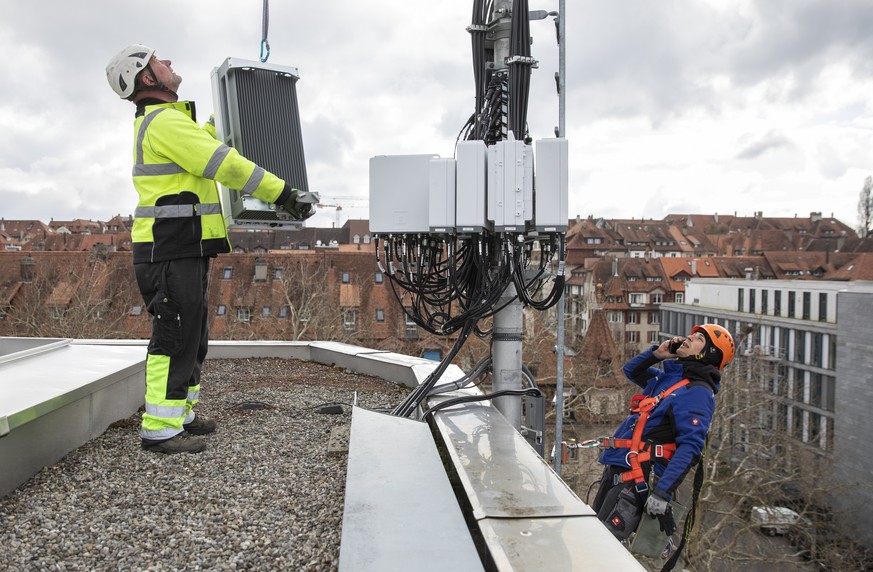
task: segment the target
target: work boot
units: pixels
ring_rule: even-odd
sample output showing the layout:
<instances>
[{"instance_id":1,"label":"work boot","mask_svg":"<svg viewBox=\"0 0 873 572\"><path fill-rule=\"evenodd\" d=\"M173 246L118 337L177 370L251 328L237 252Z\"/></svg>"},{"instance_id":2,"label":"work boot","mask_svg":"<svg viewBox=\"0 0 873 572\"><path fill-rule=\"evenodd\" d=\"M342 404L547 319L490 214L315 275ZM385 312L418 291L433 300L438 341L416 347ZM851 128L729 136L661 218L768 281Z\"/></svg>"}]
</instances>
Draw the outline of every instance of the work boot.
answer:
<instances>
[{"instance_id":1,"label":"work boot","mask_svg":"<svg viewBox=\"0 0 873 572\"><path fill-rule=\"evenodd\" d=\"M198 453L202 451L206 448L206 441L200 437L190 437L179 434L169 439L151 444L143 443L142 448L148 451L168 454L185 453Z\"/></svg>"},{"instance_id":2,"label":"work boot","mask_svg":"<svg viewBox=\"0 0 873 572\"><path fill-rule=\"evenodd\" d=\"M190 423L183 425L183 429L190 434L195 435L206 435L216 431L216 422L202 415L196 415L193 421Z\"/></svg>"}]
</instances>

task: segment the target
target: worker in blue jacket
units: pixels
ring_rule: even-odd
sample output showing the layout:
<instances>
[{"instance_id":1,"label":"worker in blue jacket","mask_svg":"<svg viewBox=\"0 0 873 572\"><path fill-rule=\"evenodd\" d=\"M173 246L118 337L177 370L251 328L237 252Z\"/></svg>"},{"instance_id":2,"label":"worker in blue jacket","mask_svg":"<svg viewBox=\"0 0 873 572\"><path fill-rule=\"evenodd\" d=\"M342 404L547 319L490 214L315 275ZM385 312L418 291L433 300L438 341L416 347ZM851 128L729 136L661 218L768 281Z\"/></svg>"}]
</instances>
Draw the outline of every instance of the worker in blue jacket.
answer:
<instances>
[{"instance_id":1,"label":"worker in blue jacket","mask_svg":"<svg viewBox=\"0 0 873 572\"><path fill-rule=\"evenodd\" d=\"M715 409L715 396L720 390L721 371L734 357L734 341L729 332L721 326L713 324L694 326L688 337L675 337L642 352L624 365L623 371L628 378L643 389L642 395L636 396L632 406L632 414L622 422L611 439L602 439L601 446L606 447L598 461L605 466L599 489L592 507L603 522L619 540L627 539L637 527L643 511L658 517L665 532L669 535L675 532L670 503L676 490L689 471L699 462ZM653 487L650 483L652 466L657 479Z\"/></svg>"}]
</instances>

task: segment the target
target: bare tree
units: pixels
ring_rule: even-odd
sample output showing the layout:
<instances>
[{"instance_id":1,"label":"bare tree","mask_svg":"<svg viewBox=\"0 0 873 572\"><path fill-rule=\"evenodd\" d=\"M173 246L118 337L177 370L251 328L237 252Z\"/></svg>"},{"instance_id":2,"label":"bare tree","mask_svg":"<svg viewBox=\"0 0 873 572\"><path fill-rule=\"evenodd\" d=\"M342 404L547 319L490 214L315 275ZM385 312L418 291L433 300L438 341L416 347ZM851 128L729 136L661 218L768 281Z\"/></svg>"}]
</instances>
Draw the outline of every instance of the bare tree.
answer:
<instances>
[{"instance_id":1,"label":"bare tree","mask_svg":"<svg viewBox=\"0 0 873 572\"><path fill-rule=\"evenodd\" d=\"M272 310L267 314L253 314L254 308L243 306L237 309L237 314L226 317L228 321L221 336L227 339L257 339L307 341L314 340L351 341L355 338L356 328L344 327L344 315L339 303L339 295L329 279L323 266L318 260L311 257L300 257L284 261L279 275L259 288L252 284L240 284L238 294L243 298L249 297Z\"/></svg>"},{"instance_id":2,"label":"bare tree","mask_svg":"<svg viewBox=\"0 0 873 572\"><path fill-rule=\"evenodd\" d=\"M865 179L864 184L860 193L858 205L859 225L859 235L863 238L870 236L873 231L873 177L867 176Z\"/></svg>"},{"instance_id":3,"label":"bare tree","mask_svg":"<svg viewBox=\"0 0 873 572\"><path fill-rule=\"evenodd\" d=\"M126 322L130 312L133 280L129 263L119 258L111 258L96 251L89 258L75 259L68 257L60 259L40 257L35 260L32 274L20 290L7 314L13 335L21 336L85 338L118 338L127 337Z\"/></svg>"}]
</instances>

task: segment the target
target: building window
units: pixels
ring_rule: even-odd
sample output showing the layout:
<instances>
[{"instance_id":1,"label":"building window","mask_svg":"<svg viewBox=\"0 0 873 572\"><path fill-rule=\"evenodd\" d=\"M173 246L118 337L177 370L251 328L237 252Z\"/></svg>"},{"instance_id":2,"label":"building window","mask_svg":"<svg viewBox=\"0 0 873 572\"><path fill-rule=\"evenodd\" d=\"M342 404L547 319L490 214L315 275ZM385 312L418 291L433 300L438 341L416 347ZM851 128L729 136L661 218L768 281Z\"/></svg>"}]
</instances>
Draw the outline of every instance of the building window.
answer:
<instances>
[{"instance_id":1,"label":"building window","mask_svg":"<svg viewBox=\"0 0 873 572\"><path fill-rule=\"evenodd\" d=\"M809 320L811 316L811 292L803 292L802 297L802 319Z\"/></svg>"},{"instance_id":2,"label":"building window","mask_svg":"<svg viewBox=\"0 0 873 572\"><path fill-rule=\"evenodd\" d=\"M376 271L374 277L375 283L378 284L382 284L384 281L384 277L382 272L380 271Z\"/></svg>"},{"instance_id":3,"label":"building window","mask_svg":"<svg viewBox=\"0 0 873 572\"><path fill-rule=\"evenodd\" d=\"M779 346L780 356L787 358L789 349L790 335L790 330L787 328L780 328L779 339Z\"/></svg>"},{"instance_id":4,"label":"building window","mask_svg":"<svg viewBox=\"0 0 873 572\"><path fill-rule=\"evenodd\" d=\"M782 292L778 290L774 292L774 305L773 314L776 316L780 316L782 311L781 306Z\"/></svg>"},{"instance_id":5,"label":"building window","mask_svg":"<svg viewBox=\"0 0 873 572\"><path fill-rule=\"evenodd\" d=\"M226 306L222 304L217 307L217 315L222 316L226 315L226 310L227 310Z\"/></svg>"},{"instance_id":6,"label":"building window","mask_svg":"<svg viewBox=\"0 0 873 572\"><path fill-rule=\"evenodd\" d=\"M749 289L749 313L755 313L756 309L756 289Z\"/></svg>"},{"instance_id":7,"label":"building window","mask_svg":"<svg viewBox=\"0 0 873 572\"><path fill-rule=\"evenodd\" d=\"M263 307L262 309L261 316L265 318L270 316L271 314L271 308L269 307Z\"/></svg>"},{"instance_id":8,"label":"building window","mask_svg":"<svg viewBox=\"0 0 873 572\"><path fill-rule=\"evenodd\" d=\"M639 332L635 331L630 331L626 332L626 341L629 343L637 343L639 340Z\"/></svg>"},{"instance_id":9,"label":"building window","mask_svg":"<svg viewBox=\"0 0 873 572\"><path fill-rule=\"evenodd\" d=\"M267 264L266 260L262 258L258 258L255 262L255 267L254 282L262 283L267 281Z\"/></svg>"},{"instance_id":10,"label":"building window","mask_svg":"<svg viewBox=\"0 0 873 572\"><path fill-rule=\"evenodd\" d=\"M371 239L370 235L366 234L365 236L364 234L363 240L364 244L370 244L371 240Z\"/></svg>"},{"instance_id":11,"label":"building window","mask_svg":"<svg viewBox=\"0 0 873 572\"><path fill-rule=\"evenodd\" d=\"M793 425L793 429L792 433L793 437L799 441L803 441L803 426L804 412L801 408L794 407L792 409Z\"/></svg>"},{"instance_id":12,"label":"building window","mask_svg":"<svg viewBox=\"0 0 873 572\"><path fill-rule=\"evenodd\" d=\"M629 295L629 300L630 304L634 305L642 305L646 303L645 294L633 293Z\"/></svg>"},{"instance_id":13,"label":"building window","mask_svg":"<svg viewBox=\"0 0 873 572\"><path fill-rule=\"evenodd\" d=\"M341 283L346 284L350 283L350 273L347 271L342 271L341 274Z\"/></svg>"},{"instance_id":14,"label":"building window","mask_svg":"<svg viewBox=\"0 0 873 572\"><path fill-rule=\"evenodd\" d=\"M354 235L352 239L352 243L355 244L360 244L361 240L360 235Z\"/></svg>"},{"instance_id":15,"label":"building window","mask_svg":"<svg viewBox=\"0 0 873 572\"><path fill-rule=\"evenodd\" d=\"M422 357L429 360L439 362L442 358L442 352L438 349L425 349L423 352Z\"/></svg>"},{"instance_id":16,"label":"building window","mask_svg":"<svg viewBox=\"0 0 873 572\"><path fill-rule=\"evenodd\" d=\"M611 323L623 323L623 316L622 312L616 311L608 311L608 321Z\"/></svg>"},{"instance_id":17,"label":"building window","mask_svg":"<svg viewBox=\"0 0 873 572\"><path fill-rule=\"evenodd\" d=\"M824 351L824 334L814 332L810 334L811 338L811 365L818 367L823 367Z\"/></svg>"},{"instance_id":18,"label":"building window","mask_svg":"<svg viewBox=\"0 0 873 572\"><path fill-rule=\"evenodd\" d=\"M640 313L638 312L628 312L627 317L627 323L632 324L638 324L640 321Z\"/></svg>"},{"instance_id":19,"label":"building window","mask_svg":"<svg viewBox=\"0 0 873 572\"><path fill-rule=\"evenodd\" d=\"M252 309L249 307L238 307L236 311L237 320L244 322L250 322L252 317Z\"/></svg>"},{"instance_id":20,"label":"building window","mask_svg":"<svg viewBox=\"0 0 873 572\"><path fill-rule=\"evenodd\" d=\"M289 315L289 307L287 306L281 306L280 308L278 317L281 319L287 319Z\"/></svg>"},{"instance_id":21,"label":"building window","mask_svg":"<svg viewBox=\"0 0 873 572\"><path fill-rule=\"evenodd\" d=\"M744 304L744 299L745 289L739 287L738 292L737 307L737 311L741 312L745 311Z\"/></svg>"},{"instance_id":22,"label":"building window","mask_svg":"<svg viewBox=\"0 0 873 572\"><path fill-rule=\"evenodd\" d=\"M651 294L651 303L654 304L661 304L663 301L663 294Z\"/></svg>"},{"instance_id":23,"label":"building window","mask_svg":"<svg viewBox=\"0 0 873 572\"><path fill-rule=\"evenodd\" d=\"M817 446L820 446L820 440L822 432L821 430L822 416L813 412L808 413L809 418L808 433L808 442Z\"/></svg>"},{"instance_id":24,"label":"building window","mask_svg":"<svg viewBox=\"0 0 873 572\"><path fill-rule=\"evenodd\" d=\"M788 296L788 318L795 318L796 314L796 293L793 291L789 291Z\"/></svg>"},{"instance_id":25,"label":"building window","mask_svg":"<svg viewBox=\"0 0 873 572\"><path fill-rule=\"evenodd\" d=\"M766 315L768 311L769 291L762 288L761 293L761 313Z\"/></svg>"},{"instance_id":26,"label":"building window","mask_svg":"<svg viewBox=\"0 0 873 572\"><path fill-rule=\"evenodd\" d=\"M823 322L827 322L827 311L828 297L827 293L819 293L819 321Z\"/></svg>"},{"instance_id":27,"label":"building window","mask_svg":"<svg viewBox=\"0 0 873 572\"><path fill-rule=\"evenodd\" d=\"M792 399L799 403L805 402L804 396L805 388L805 371L800 369L794 369L794 381Z\"/></svg>"},{"instance_id":28,"label":"building window","mask_svg":"<svg viewBox=\"0 0 873 572\"><path fill-rule=\"evenodd\" d=\"M681 304L684 303L684 293L680 292L678 292L674 294L674 299L675 303Z\"/></svg>"},{"instance_id":29,"label":"building window","mask_svg":"<svg viewBox=\"0 0 873 572\"><path fill-rule=\"evenodd\" d=\"M814 373L810 373L810 391L808 403L812 406L823 409L824 383L822 374Z\"/></svg>"},{"instance_id":30,"label":"building window","mask_svg":"<svg viewBox=\"0 0 873 572\"><path fill-rule=\"evenodd\" d=\"M806 331L795 331L795 337L794 341L795 345L794 350L794 361L799 364L803 364L806 363Z\"/></svg>"},{"instance_id":31,"label":"building window","mask_svg":"<svg viewBox=\"0 0 873 572\"><path fill-rule=\"evenodd\" d=\"M832 335L829 336L828 351L828 358L827 369L832 370L836 370L836 360L837 348L836 337Z\"/></svg>"},{"instance_id":32,"label":"building window","mask_svg":"<svg viewBox=\"0 0 873 572\"><path fill-rule=\"evenodd\" d=\"M377 322L384 322L385 320L385 314L383 309L376 309L375 314L375 318Z\"/></svg>"},{"instance_id":33,"label":"building window","mask_svg":"<svg viewBox=\"0 0 873 572\"><path fill-rule=\"evenodd\" d=\"M357 331L357 310L353 308L343 310L343 328L347 331Z\"/></svg>"},{"instance_id":34,"label":"building window","mask_svg":"<svg viewBox=\"0 0 873 572\"><path fill-rule=\"evenodd\" d=\"M660 322L660 312L656 311L653 311L648 313L648 323L651 324L659 324Z\"/></svg>"},{"instance_id":35,"label":"building window","mask_svg":"<svg viewBox=\"0 0 873 572\"><path fill-rule=\"evenodd\" d=\"M284 269L280 267L274 269L274 276L273 274L274 279L278 280L282 278Z\"/></svg>"},{"instance_id":36,"label":"building window","mask_svg":"<svg viewBox=\"0 0 873 572\"><path fill-rule=\"evenodd\" d=\"M222 273L222 279L231 279L233 274L232 269L233 271L232 267L224 267Z\"/></svg>"},{"instance_id":37,"label":"building window","mask_svg":"<svg viewBox=\"0 0 873 572\"><path fill-rule=\"evenodd\" d=\"M648 334L648 343L653 344L658 343L658 332L656 331L650 331Z\"/></svg>"},{"instance_id":38,"label":"building window","mask_svg":"<svg viewBox=\"0 0 873 572\"><path fill-rule=\"evenodd\" d=\"M826 430L824 448L828 451L832 451L834 447L834 419L830 417L826 417Z\"/></svg>"},{"instance_id":39,"label":"building window","mask_svg":"<svg viewBox=\"0 0 873 572\"><path fill-rule=\"evenodd\" d=\"M404 311L404 326L405 332L407 337L417 337L418 333L418 327L413 318L408 315Z\"/></svg>"}]
</instances>

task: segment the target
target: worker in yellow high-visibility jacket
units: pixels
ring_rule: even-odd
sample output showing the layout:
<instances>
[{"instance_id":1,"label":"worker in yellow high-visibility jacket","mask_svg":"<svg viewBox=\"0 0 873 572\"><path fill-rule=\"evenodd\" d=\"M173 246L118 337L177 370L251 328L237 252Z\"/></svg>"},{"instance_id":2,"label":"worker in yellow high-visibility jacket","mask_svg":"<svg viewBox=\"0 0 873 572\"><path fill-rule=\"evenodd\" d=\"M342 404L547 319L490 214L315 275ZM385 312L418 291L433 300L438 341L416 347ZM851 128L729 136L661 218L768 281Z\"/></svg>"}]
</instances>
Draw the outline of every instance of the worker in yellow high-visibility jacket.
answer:
<instances>
[{"instance_id":1,"label":"worker in yellow high-visibility jacket","mask_svg":"<svg viewBox=\"0 0 873 572\"><path fill-rule=\"evenodd\" d=\"M114 92L137 105L134 122L133 183L139 197L132 232L134 269L139 288L154 324L147 352L145 409L141 427L142 448L163 453L198 453L207 446L202 436L214 432L216 423L192 410L199 400L201 367L208 349L207 310L209 259L231 251L216 182L284 208L294 217L302 220L312 214L312 205L297 201L298 191L216 139L214 125L201 126L196 122L194 102L178 100L177 91L182 79L173 69L170 60L156 58L154 49L134 43L117 54L106 67L107 78Z\"/></svg>"}]
</instances>

